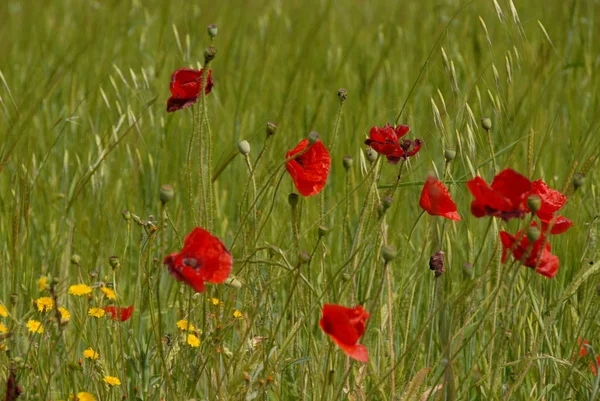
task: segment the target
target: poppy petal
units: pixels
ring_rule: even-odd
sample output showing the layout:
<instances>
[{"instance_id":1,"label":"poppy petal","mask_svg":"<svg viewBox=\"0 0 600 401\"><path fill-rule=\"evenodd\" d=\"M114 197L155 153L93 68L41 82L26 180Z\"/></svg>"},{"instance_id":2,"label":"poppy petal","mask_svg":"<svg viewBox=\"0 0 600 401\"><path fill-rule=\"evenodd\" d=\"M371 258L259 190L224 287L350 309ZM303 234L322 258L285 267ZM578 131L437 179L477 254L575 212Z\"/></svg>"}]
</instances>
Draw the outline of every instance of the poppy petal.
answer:
<instances>
[{"instance_id":1,"label":"poppy petal","mask_svg":"<svg viewBox=\"0 0 600 401\"><path fill-rule=\"evenodd\" d=\"M457 207L448 190L443 184L443 183L433 176L428 176L423 188L422 191L419 204L421 208L431 215L441 216L456 221L462 220L457 211Z\"/></svg>"},{"instance_id":2,"label":"poppy petal","mask_svg":"<svg viewBox=\"0 0 600 401\"><path fill-rule=\"evenodd\" d=\"M318 194L324 188L328 178L331 164L330 154L324 144L319 140L310 146L308 140L304 139L292 150L286 153L286 160L305 150L306 152L294 159L286 162L286 169L291 177L299 193L304 196L310 196Z\"/></svg>"},{"instance_id":3,"label":"poppy petal","mask_svg":"<svg viewBox=\"0 0 600 401\"><path fill-rule=\"evenodd\" d=\"M191 98L178 98L170 97L167 102L167 112L172 112L185 108L189 107L195 103L197 103L196 102L198 98L197 97Z\"/></svg>"},{"instance_id":4,"label":"poppy petal","mask_svg":"<svg viewBox=\"0 0 600 401\"><path fill-rule=\"evenodd\" d=\"M541 209L537 212L538 216L541 214L551 214L557 211L563 207L566 202L567 197L559 191L551 188L542 180L537 180L532 183L532 194L538 195L542 201Z\"/></svg>"}]
</instances>

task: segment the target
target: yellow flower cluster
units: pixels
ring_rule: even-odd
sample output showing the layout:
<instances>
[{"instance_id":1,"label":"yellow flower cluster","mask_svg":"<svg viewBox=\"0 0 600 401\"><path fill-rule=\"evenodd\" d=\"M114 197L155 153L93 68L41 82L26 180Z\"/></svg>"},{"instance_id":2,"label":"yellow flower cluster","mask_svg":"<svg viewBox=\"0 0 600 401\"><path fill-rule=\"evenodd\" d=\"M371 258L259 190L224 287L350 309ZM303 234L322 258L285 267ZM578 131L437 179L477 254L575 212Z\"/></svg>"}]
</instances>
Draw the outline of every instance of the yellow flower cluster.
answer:
<instances>
[{"instance_id":1,"label":"yellow flower cluster","mask_svg":"<svg viewBox=\"0 0 600 401\"><path fill-rule=\"evenodd\" d=\"M104 316L105 316L105 310L100 308L97 308L93 307L95 308L90 308L88 311L88 315L93 317L100 318Z\"/></svg>"}]
</instances>

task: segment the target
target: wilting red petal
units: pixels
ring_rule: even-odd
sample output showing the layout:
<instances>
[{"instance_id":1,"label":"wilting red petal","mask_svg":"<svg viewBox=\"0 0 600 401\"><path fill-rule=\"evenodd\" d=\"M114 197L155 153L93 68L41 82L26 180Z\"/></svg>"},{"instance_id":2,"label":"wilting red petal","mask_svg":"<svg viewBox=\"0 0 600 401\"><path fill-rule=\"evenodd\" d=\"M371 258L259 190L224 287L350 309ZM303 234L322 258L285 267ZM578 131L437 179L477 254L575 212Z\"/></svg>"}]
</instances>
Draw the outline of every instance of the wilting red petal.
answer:
<instances>
[{"instance_id":1,"label":"wilting red petal","mask_svg":"<svg viewBox=\"0 0 600 401\"><path fill-rule=\"evenodd\" d=\"M330 336L335 343L349 356L363 362L368 362L368 352L365 347L356 343L364 333L365 329L365 321L369 318L369 313L364 310L360 305L353 308L347 308L339 305L325 304L322 310L322 318L319 323L323 331Z\"/></svg>"},{"instance_id":2,"label":"wilting red petal","mask_svg":"<svg viewBox=\"0 0 600 401\"><path fill-rule=\"evenodd\" d=\"M297 189L302 196L310 196L318 194L324 188L329 174L331 163L329 152L323 143L319 140L310 146L308 140L304 138L293 150L286 152L286 160L308 148L306 152L294 159L286 162L286 169L292 178Z\"/></svg>"},{"instance_id":3,"label":"wilting red petal","mask_svg":"<svg viewBox=\"0 0 600 401\"><path fill-rule=\"evenodd\" d=\"M113 320L118 320L122 322L126 321L131 317L134 310L134 306L132 304L130 307L124 308L112 306L105 307L103 308L106 314Z\"/></svg>"},{"instance_id":4,"label":"wilting red petal","mask_svg":"<svg viewBox=\"0 0 600 401\"><path fill-rule=\"evenodd\" d=\"M471 204L471 212L475 217L492 216L500 217L506 220L517 217L523 217L526 211L522 201L530 194L531 188L531 183L527 178L510 169L505 169L496 176L490 187L481 177L476 177L467 183L467 187L475 198Z\"/></svg>"},{"instance_id":5,"label":"wilting red petal","mask_svg":"<svg viewBox=\"0 0 600 401\"><path fill-rule=\"evenodd\" d=\"M539 239L535 241L531 247L529 240L524 233L524 230L520 230L515 237L505 231L500 232L500 236L503 248L502 263L506 262L508 253L512 251L512 254L515 259L520 261L523 265L531 268L535 268L537 273L549 278L553 278L559 270L559 258L551 253L551 246L546 236L542 233ZM537 225L535 222L531 225Z\"/></svg>"},{"instance_id":6,"label":"wilting red petal","mask_svg":"<svg viewBox=\"0 0 600 401\"><path fill-rule=\"evenodd\" d=\"M197 227L185 237L183 249L178 253L173 253L169 255L164 259L164 264L168 265L169 272L176 280L184 282L198 292L204 292L204 282L219 283L223 282L228 276L232 267L232 257L223 244L219 239L203 229Z\"/></svg>"},{"instance_id":7,"label":"wilting red petal","mask_svg":"<svg viewBox=\"0 0 600 401\"><path fill-rule=\"evenodd\" d=\"M456 203L452 199L448 190L435 176L428 176L423 188L422 191L419 204L421 208L431 215L441 216L456 221L462 220L457 211Z\"/></svg>"},{"instance_id":8,"label":"wilting red petal","mask_svg":"<svg viewBox=\"0 0 600 401\"><path fill-rule=\"evenodd\" d=\"M172 96L168 99L167 106L167 111L172 112L184 108L189 107L197 101L202 85L202 80L203 70L197 70L185 68L182 68L175 71L171 76L170 91ZM209 69L206 82L205 94L210 93L214 84L212 77L212 70Z\"/></svg>"}]
</instances>

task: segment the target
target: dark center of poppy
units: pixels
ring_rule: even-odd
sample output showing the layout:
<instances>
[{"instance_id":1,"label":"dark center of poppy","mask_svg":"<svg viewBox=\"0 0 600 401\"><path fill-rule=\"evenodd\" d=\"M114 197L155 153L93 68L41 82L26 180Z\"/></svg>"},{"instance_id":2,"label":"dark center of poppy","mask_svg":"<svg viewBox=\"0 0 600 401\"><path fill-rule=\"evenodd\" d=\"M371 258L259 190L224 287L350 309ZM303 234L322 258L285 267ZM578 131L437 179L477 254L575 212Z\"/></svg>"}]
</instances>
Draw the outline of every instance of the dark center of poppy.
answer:
<instances>
[{"instance_id":1,"label":"dark center of poppy","mask_svg":"<svg viewBox=\"0 0 600 401\"><path fill-rule=\"evenodd\" d=\"M184 258L182 261L185 267L186 266L190 267L194 269L198 269L203 265L202 260L201 260L194 258Z\"/></svg>"}]
</instances>

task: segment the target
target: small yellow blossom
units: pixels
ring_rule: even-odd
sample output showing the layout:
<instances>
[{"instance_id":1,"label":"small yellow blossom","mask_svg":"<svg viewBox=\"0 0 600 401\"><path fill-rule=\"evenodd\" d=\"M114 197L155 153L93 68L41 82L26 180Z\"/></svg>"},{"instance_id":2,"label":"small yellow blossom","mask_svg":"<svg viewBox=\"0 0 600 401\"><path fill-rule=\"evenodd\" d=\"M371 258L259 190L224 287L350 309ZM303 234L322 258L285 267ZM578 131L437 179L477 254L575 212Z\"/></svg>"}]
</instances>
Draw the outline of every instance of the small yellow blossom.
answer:
<instances>
[{"instance_id":1,"label":"small yellow blossom","mask_svg":"<svg viewBox=\"0 0 600 401\"><path fill-rule=\"evenodd\" d=\"M91 293L92 291L91 287L90 287L85 284L78 284L74 285L70 285L68 292L73 295L80 296L86 295Z\"/></svg>"},{"instance_id":2,"label":"small yellow blossom","mask_svg":"<svg viewBox=\"0 0 600 401\"><path fill-rule=\"evenodd\" d=\"M2 343L0 343L0 351L6 351L7 349L6 344Z\"/></svg>"},{"instance_id":3,"label":"small yellow blossom","mask_svg":"<svg viewBox=\"0 0 600 401\"><path fill-rule=\"evenodd\" d=\"M219 305L220 301L219 299L215 298L209 298L209 300L208 301L212 303L212 304L216 306L217 305Z\"/></svg>"},{"instance_id":4,"label":"small yellow blossom","mask_svg":"<svg viewBox=\"0 0 600 401\"><path fill-rule=\"evenodd\" d=\"M9 316L8 315L8 311L4 305L0 303L0 316L5 317Z\"/></svg>"},{"instance_id":5,"label":"small yellow blossom","mask_svg":"<svg viewBox=\"0 0 600 401\"><path fill-rule=\"evenodd\" d=\"M193 324L191 324L186 320L178 320L176 324L178 328L182 331L188 331L186 330L192 331L196 331L196 329Z\"/></svg>"},{"instance_id":6,"label":"small yellow blossom","mask_svg":"<svg viewBox=\"0 0 600 401\"><path fill-rule=\"evenodd\" d=\"M99 358L99 354L90 347L83 351L83 355L85 358L95 360Z\"/></svg>"},{"instance_id":7,"label":"small yellow blossom","mask_svg":"<svg viewBox=\"0 0 600 401\"><path fill-rule=\"evenodd\" d=\"M70 321L71 315L69 311L63 307L59 307L58 309L61 317L61 322L64 323Z\"/></svg>"},{"instance_id":8,"label":"small yellow blossom","mask_svg":"<svg viewBox=\"0 0 600 401\"><path fill-rule=\"evenodd\" d=\"M40 333L40 334L44 332L44 328L41 322L34 320L29 320L26 325L28 328L30 332L36 333Z\"/></svg>"},{"instance_id":9,"label":"small yellow blossom","mask_svg":"<svg viewBox=\"0 0 600 401\"><path fill-rule=\"evenodd\" d=\"M199 347L200 345L200 340L196 335L192 334L188 334L187 339L187 344L191 346L192 347Z\"/></svg>"},{"instance_id":10,"label":"small yellow blossom","mask_svg":"<svg viewBox=\"0 0 600 401\"><path fill-rule=\"evenodd\" d=\"M5 334L3 333L8 333L9 331L8 327L6 326L2 323L0 323L0 333Z\"/></svg>"},{"instance_id":11,"label":"small yellow blossom","mask_svg":"<svg viewBox=\"0 0 600 401\"><path fill-rule=\"evenodd\" d=\"M100 289L108 299L116 300L117 298L115 291L113 289L106 287L101 287Z\"/></svg>"},{"instance_id":12,"label":"small yellow blossom","mask_svg":"<svg viewBox=\"0 0 600 401\"><path fill-rule=\"evenodd\" d=\"M43 291L47 288L48 284L48 278L45 276L41 276L38 281L39 290L42 291Z\"/></svg>"},{"instance_id":13,"label":"small yellow blossom","mask_svg":"<svg viewBox=\"0 0 600 401\"><path fill-rule=\"evenodd\" d=\"M110 376L105 376L103 379L106 383L112 386L117 386L121 385L121 381L116 377Z\"/></svg>"},{"instance_id":14,"label":"small yellow blossom","mask_svg":"<svg viewBox=\"0 0 600 401\"><path fill-rule=\"evenodd\" d=\"M239 319L243 318L243 315L239 310L235 309L233 313L233 317L236 318L241 318Z\"/></svg>"},{"instance_id":15,"label":"small yellow blossom","mask_svg":"<svg viewBox=\"0 0 600 401\"><path fill-rule=\"evenodd\" d=\"M91 394L87 392L79 392L77 395L77 400L80 401L96 401L96 398Z\"/></svg>"},{"instance_id":16,"label":"small yellow blossom","mask_svg":"<svg viewBox=\"0 0 600 401\"><path fill-rule=\"evenodd\" d=\"M100 318L104 316L105 314L105 310L100 308L90 308L88 311L88 315L93 317Z\"/></svg>"},{"instance_id":17,"label":"small yellow blossom","mask_svg":"<svg viewBox=\"0 0 600 401\"><path fill-rule=\"evenodd\" d=\"M38 311L43 312L47 312L52 310L54 303L53 299L49 297L43 297L39 298L35 301Z\"/></svg>"}]
</instances>

